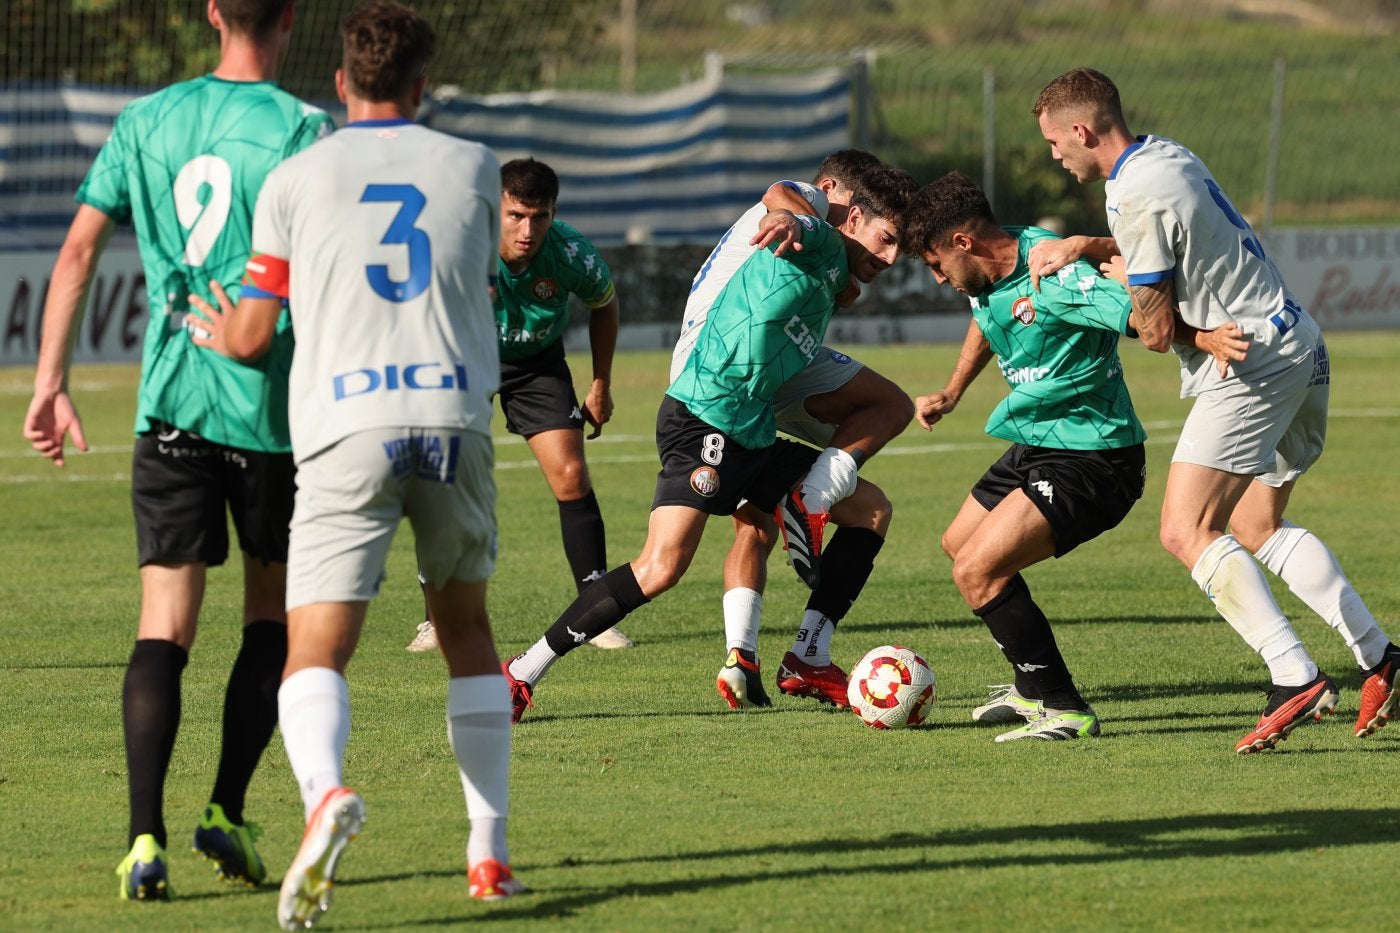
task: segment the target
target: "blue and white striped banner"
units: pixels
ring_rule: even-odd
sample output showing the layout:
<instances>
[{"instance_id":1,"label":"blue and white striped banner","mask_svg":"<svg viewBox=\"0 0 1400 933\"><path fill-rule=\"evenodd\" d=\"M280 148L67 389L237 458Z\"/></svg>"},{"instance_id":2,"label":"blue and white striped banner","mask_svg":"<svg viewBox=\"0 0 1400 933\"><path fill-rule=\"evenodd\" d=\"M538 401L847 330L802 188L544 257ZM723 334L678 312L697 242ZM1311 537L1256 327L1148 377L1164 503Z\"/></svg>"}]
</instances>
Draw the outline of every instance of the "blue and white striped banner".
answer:
<instances>
[{"instance_id":1,"label":"blue and white striped banner","mask_svg":"<svg viewBox=\"0 0 1400 933\"><path fill-rule=\"evenodd\" d=\"M51 250L60 245L75 212L74 193L108 135L119 111L139 93L127 90L115 91L73 86L59 86L0 87L0 250Z\"/></svg>"},{"instance_id":2,"label":"blue and white striped banner","mask_svg":"<svg viewBox=\"0 0 1400 933\"><path fill-rule=\"evenodd\" d=\"M713 243L777 178L809 179L828 152L849 146L850 79L843 69L827 69L803 74L772 76L728 74L653 95L628 96L558 92L470 97L439 91L430 126L489 145L503 161L529 155L552 166L560 178L559 216L598 243Z\"/></svg>"},{"instance_id":3,"label":"blue and white striped banner","mask_svg":"<svg viewBox=\"0 0 1400 933\"><path fill-rule=\"evenodd\" d=\"M809 179L825 154L849 144L850 79L843 69L775 76L724 74L662 93L626 96L596 93L546 92L471 97L443 88L436 93L425 122L434 128L485 143L504 161L530 155L552 166L560 177L559 215L602 246L626 242L711 243L777 178ZM76 208L73 195L123 106L139 92L51 86L0 89L0 251L53 250L60 245Z\"/></svg>"}]
</instances>

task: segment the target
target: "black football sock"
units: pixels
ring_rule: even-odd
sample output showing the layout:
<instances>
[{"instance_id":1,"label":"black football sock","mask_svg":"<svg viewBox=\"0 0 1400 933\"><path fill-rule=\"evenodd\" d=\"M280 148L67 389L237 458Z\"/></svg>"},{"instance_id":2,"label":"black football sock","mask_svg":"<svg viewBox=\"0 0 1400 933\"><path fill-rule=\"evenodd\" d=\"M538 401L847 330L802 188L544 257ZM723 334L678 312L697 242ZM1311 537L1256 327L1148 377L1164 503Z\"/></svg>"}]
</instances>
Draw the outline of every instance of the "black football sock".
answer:
<instances>
[{"instance_id":1,"label":"black football sock","mask_svg":"<svg viewBox=\"0 0 1400 933\"><path fill-rule=\"evenodd\" d=\"M130 803L129 849L139 835L152 834L163 848L167 841L163 815L163 789L181 716L181 676L188 660L188 653L176 643L160 639L138 639L135 643L124 678L122 696L123 720Z\"/></svg>"},{"instance_id":2,"label":"black football sock","mask_svg":"<svg viewBox=\"0 0 1400 933\"><path fill-rule=\"evenodd\" d=\"M629 563L616 568L585 589L546 632L544 637L554 654L562 656L584 642L614 626L631 612L650 601L642 592Z\"/></svg>"},{"instance_id":3,"label":"black football sock","mask_svg":"<svg viewBox=\"0 0 1400 933\"><path fill-rule=\"evenodd\" d=\"M1040 700L1048 709L1084 709L1088 706L1073 685L1072 677L1059 650L1048 619L1032 598L1028 586L1021 575L1017 573L1000 594L973 611L984 622L1006 658L1013 665L1016 689L1023 697Z\"/></svg>"},{"instance_id":4,"label":"black football sock","mask_svg":"<svg viewBox=\"0 0 1400 933\"><path fill-rule=\"evenodd\" d=\"M607 570L605 528L595 493L591 489L584 497L576 500L557 502L564 550L577 589L580 594L593 582L601 578Z\"/></svg>"},{"instance_id":5,"label":"black football sock","mask_svg":"<svg viewBox=\"0 0 1400 933\"><path fill-rule=\"evenodd\" d=\"M884 543L884 538L872 530L864 528L838 527L822 554L820 580L817 588L809 598L806 609L818 611L836 624L843 619L858 597L873 571L873 563Z\"/></svg>"},{"instance_id":6,"label":"black football sock","mask_svg":"<svg viewBox=\"0 0 1400 933\"><path fill-rule=\"evenodd\" d=\"M285 624L268 620L257 620L244 627L242 645L231 671L225 694L221 756L210 802L219 803L230 822L242 825L246 790L262 754L271 739L278 717L277 695L287 654L287 633Z\"/></svg>"}]
</instances>

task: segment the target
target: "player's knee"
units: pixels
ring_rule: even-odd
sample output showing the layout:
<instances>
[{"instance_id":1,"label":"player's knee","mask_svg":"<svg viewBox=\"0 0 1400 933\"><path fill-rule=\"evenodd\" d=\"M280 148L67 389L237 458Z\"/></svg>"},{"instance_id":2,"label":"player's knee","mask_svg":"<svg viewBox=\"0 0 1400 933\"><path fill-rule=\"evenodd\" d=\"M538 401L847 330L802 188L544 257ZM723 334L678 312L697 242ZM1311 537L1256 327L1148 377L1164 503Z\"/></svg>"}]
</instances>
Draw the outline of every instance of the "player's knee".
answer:
<instances>
[{"instance_id":1,"label":"player's knee","mask_svg":"<svg viewBox=\"0 0 1400 933\"><path fill-rule=\"evenodd\" d=\"M746 509L735 513L734 520L735 543L733 549L748 552L756 552L766 555L771 552L776 542L777 528L772 518L754 509Z\"/></svg>"},{"instance_id":2,"label":"player's knee","mask_svg":"<svg viewBox=\"0 0 1400 933\"><path fill-rule=\"evenodd\" d=\"M1164 519L1159 532L1159 541L1165 550L1186 565L1191 566L1190 554L1195 536L1192 529L1185 527L1178 523L1170 522Z\"/></svg>"},{"instance_id":3,"label":"player's knee","mask_svg":"<svg viewBox=\"0 0 1400 933\"><path fill-rule=\"evenodd\" d=\"M836 524L847 527L862 527L871 529L883 537L888 533L893 511L892 503L881 488L861 478L853 494L832 507L831 517Z\"/></svg>"},{"instance_id":4,"label":"player's knee","mask_svg":"<svg viewBox=\"0 0 1400 933\"><path fill-rule=\"evenodd\" d=\"M966 555L954 558L952 574L954 583L967 605L974 608L983 605L990 600L992 594L988 593L990 581L981 564Z\"/></svg>"},{"instance_id":5,"label":"player's knee","mask_svg":"<svg viewBox=\"0 0 1400 933\"><path fill-rule=\"evenodd\" d=\"M557 500L564 502L574 501L586 497L591 490L591 484L585 460L578 458L564 461L554 469L549 477L550 486Z\"/></svg>"},{"instance_id":6,"label":"player's knee","mask_svg":"<svg viewBox=\"0 0 1400 933\"><path fill-rule=\"evenodd\" d=\"M671 554L653 554L640 557L632 562L631 566L639 587L647 599L652 599L675 586L683 576L689 562L689 557L671 552Z\"/></svg>"},{"instance_id":7,"label":"player's knee","mask_svg":"<svg viewBox=\"0 0 1400 933\"><path fill-rule=\"evenodd\" d=\"M940 538L940 546L942 551L949 559L956 560L958 549L956 542L950 536L946 531Z\"/></svg>"},{"instance_id":8,"label":"player's knee","mask_svg":"<svg viewBox=\"0 0 1400 933\"><path fill-rule=\"evenodd\" d=\"M902 433L914 419L916 412L913 400L902 390L890 383L892 390L883 404L888 420L890 439Z\"/></svg>"}]
</instances>

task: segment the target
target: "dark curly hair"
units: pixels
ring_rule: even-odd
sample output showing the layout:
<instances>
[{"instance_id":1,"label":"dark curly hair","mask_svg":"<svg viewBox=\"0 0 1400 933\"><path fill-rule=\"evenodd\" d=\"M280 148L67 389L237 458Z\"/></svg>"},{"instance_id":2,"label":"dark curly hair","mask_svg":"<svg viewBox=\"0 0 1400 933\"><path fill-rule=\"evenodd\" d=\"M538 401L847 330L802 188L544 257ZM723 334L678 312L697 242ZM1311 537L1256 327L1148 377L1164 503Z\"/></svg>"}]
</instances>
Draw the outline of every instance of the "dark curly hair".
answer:
<instances>
[{"instance_id":1,"label":"dark curly hair","mask_svg":"<svg viewBox=\"0 0 1400 933\"><path fill-rule=\"evenodd\" d=\"M909 201L901 234L901 250L918 258L937 247L947 246L953 234L963 229L982 234L999 225L985 194L969 177L954 170L920 189Z\"/></svg>"},{"instance_id":2,"label":"dark curly hair","mask_svg":"<svg viewBox=\"0 0 1400 933\"><path fill-rule=\"evenodd\" d=\"M410 92L414 81L422 75L435 50L435 34L430 24L414 10L391 0L373 0L355 7L342 21L341 30L343 49L342 69L349 84L358 95L371 102L398 101Z\"/></svg>"}]
</instances>

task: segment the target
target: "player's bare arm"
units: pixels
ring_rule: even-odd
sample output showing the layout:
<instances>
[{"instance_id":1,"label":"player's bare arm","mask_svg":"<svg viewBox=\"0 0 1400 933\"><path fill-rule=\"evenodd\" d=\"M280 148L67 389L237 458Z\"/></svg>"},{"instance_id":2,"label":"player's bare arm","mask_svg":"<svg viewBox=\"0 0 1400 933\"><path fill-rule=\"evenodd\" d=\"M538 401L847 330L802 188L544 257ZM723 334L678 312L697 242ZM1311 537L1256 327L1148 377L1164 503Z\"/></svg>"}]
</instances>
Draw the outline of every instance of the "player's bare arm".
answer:
<instances>
[{"instance_id":1,"label":"player's bare arm","mask_svg":"<svg viewBox=\"0 0 1400 933\"><path fill-rule=\"evenodd\" d=\"M1230 363L1245 360L1250 344L1250 338L1237 323L1232 321L1211 330L1202 330L1185 323L1178 313L1174 323L1174 342L1184 346L1189 346L1210 354L1216 359L1218 372L1222 378L1227 377Z\"/></svg>"},{"instance_id":2,"label":"player's bare arm","mask_svg":"<svg viewBox=\"0 0 1400 933\"><path fill-rule=\"evenodd\" d=\"M1175 299L1174 286L1170 279L1150 284L1136 285L1128 283L1125 262L1120 254L1101 264L1100 271L1106 276L1125 286L1132 302L1128 323L1143 345L1154 352L1164 353L1171 347L1175 332L1175 322L1181 319Z\"/></svg>"},{"instance_id":3,"label":"player's bare arm","mask_svg":"<svg viewBox=\"0 0 1400 933\"><path fill-rule=\"evenodd\" d=\"M994 355L987 340L974 320L969 323L969 328L957 362L944 388L936 392L921 396L916 401L916 413L919 423L927 430L955 409L965 391L977 377Z\"/></svg>"},{"instance_id":4,"label":"player's bare arm","mask_svg":"<svg viewBox=\"0 0 1400 933\"><path fill-rule=\"evenodd\" d=\"M83 203L78 209L55 263L44 307L42 332L34 383L34 394L25 417L23 433L34 449L59 467L65 466L64 439L70 433L75 445L81 452L88 449L78 412L68 393L68 376L73 347L99 258L115 226L114 221L100 210Z\"/></svg>"},{"instance_id":5,"label":"player's bare arm","mask_svg":"<svg viewBox=\"0 0 1400 933\"><path fill-rule=\"evenodd\" d=\"M796 219L796 213L810 213L812 208L800 195L780 183L769 189L781 188L794 196L796 200L793 206L796 210L786 206L775 206L768 204L766 194L764 204L769 207L769 212L760 224L757 233L750 239L750 244L762 250L775 243L774 256L780 256L789 249L799 252L802 248L801 239L802 228Z\"/></svg>"},{"instance_id":6,"label":"player's bare arm","mask_svg":"<svg viewBox=\"0 0 1400 933\"><path fill-rule=\"evenodd\" d=\"M262 356L270 348L282 308L282 300L278 298L242 297L236 307L229 299L226 292L217 281L210 281L210 288L218 303L217 309L199 296L192 293L189 297L191 308L204 319L204 326L210 336L193 335L192 339L197 345L209 348L239 362L248 362Z\"/></svg>"},{"instance_id":7,"label":"player's bare arm","mask_svg":"<svg viewBox=\"0 0 1400 933\"><path fill-rule=\"evenodd\" d=\"M1097 264L1108 262L1119 253L1116 241L1111 237L1070 236L1061 240L1042 239L1031 247L1027 259L1032 286L1038 292L1041 277L1050 275L1067 265L1079 259L1086 259Z\"/></svg>"},{"instance_id":8,"label":"player's bare arm","mask_svg":"<svg viewBox=\"0 0 1400 933\"><path fill-rule=\"evenodd\" d=\"M607 303L590 311L589 329L593 376L589 391L582 405L584 419L595 428L587 437L591 439L600 436L603 425L611 419L614 408L610 387L612 367L619 329L620 313L618 296L614 293Z\"/></svg>"}]
</instances>

